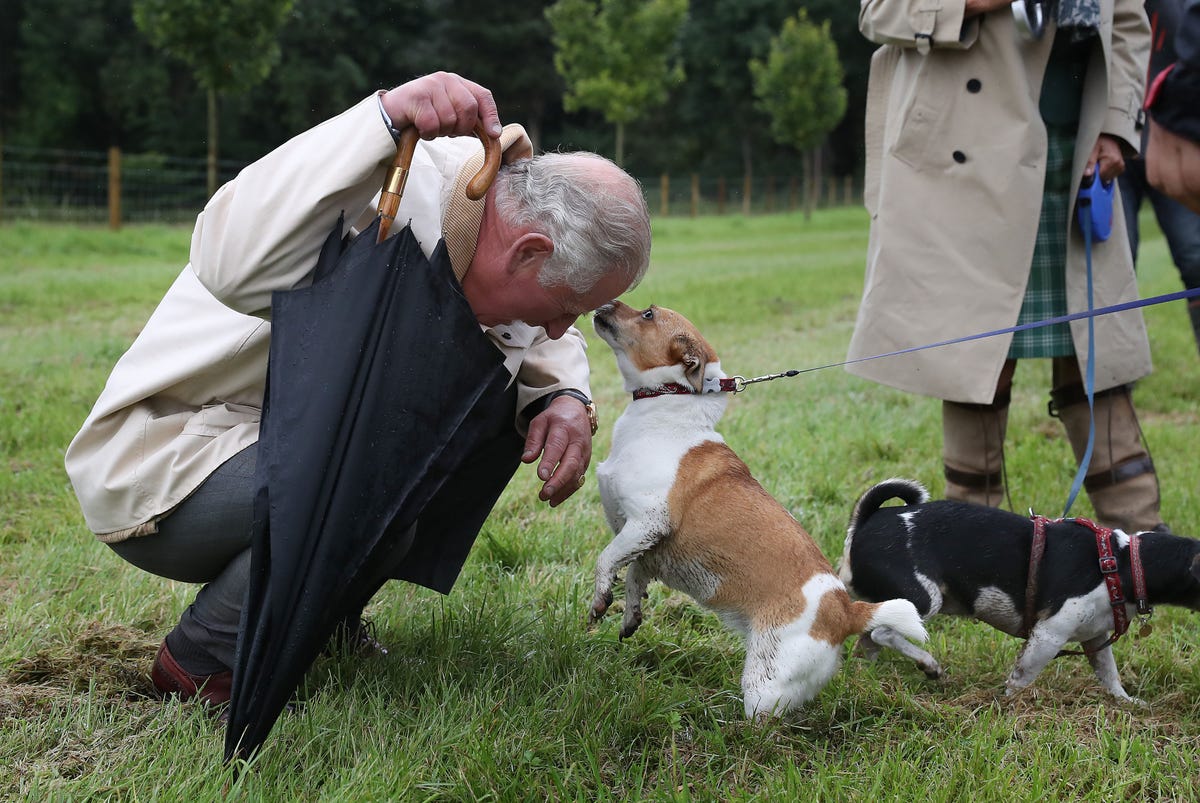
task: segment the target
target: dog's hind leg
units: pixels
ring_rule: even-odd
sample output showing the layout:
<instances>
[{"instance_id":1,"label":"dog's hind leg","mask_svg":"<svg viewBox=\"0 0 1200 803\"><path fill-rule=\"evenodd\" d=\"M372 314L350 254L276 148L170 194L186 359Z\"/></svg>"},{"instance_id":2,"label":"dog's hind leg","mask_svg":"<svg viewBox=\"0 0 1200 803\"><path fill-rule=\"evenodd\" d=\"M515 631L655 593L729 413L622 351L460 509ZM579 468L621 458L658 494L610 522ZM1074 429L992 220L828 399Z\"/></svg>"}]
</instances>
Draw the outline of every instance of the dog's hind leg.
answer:
<instances>
[{"instance_id":1,"label":"dog's hind leg","mask_svg":"<svg viewBox=\"0 0 1200 803\"><path fill-rule=\"evenodd\" d=\"M1100 649L1106 640L1106 636L1102 635L1088 641L1082 642L1089 662L1096 676L1110 694L1122 701L1134 703L1140 705L1146 705L1143 701L1132 697L1125 691L1121 683L1115 659L1112 653L1111 645L1107 645Z\"/></svg>"},{"instance_id":2,"label":"dog's hind leg","mask_svg":"<svg viewBox=\"0 0 1200 803\"><path fill-rule=\"evenodd\" d=\"M628 566L625 581L625 605L622 626L618 636L621 640L632 636L640 626L643 619L642 602L646 595L647 588L651 578L640 560L634 560Z\"/></svg>"},{"instance_id":3,"label":"dog's hind leg","mask_svg":"<svg viewBox=\"0 0 1200 803\"><path fill-rule=\"evenodd\" d=\"M906 639L899 633L890 627L882 626L861 635L859 642L859 649L864 648L864 641L873 643L876 655L880 647L888 647L897 651L916 663L919 668L931 679L936 679L942 676L942 669L934 657L929 653Z\"/></svg>"},{"instance_id":4,"label":"dog's hind leg","mask_svg":"<svg viewBox=\"0 0 1200 803\"><path fill-rule=\"evenodd\" d=\"M854 654L868 661L873 661L877 659L882 648L883 647L872 639L870 633L862 633L857 640L854 649Z\"/></svg>"}]
</instances>

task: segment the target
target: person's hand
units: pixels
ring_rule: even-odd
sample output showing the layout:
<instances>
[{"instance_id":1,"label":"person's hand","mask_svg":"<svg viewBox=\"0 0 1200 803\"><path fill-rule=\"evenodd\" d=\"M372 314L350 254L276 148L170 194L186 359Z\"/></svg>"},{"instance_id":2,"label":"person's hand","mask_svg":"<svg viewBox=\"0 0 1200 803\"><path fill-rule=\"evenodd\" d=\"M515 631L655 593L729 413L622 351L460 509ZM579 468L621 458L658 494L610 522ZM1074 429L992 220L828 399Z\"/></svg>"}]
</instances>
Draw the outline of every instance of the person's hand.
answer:
<instances>
[{"instance_id":1,"label":"person's hand","mask_svg":"<svg viewBox=\"0 0 1200 803\"><path fill-rule=\"evenodd\" d=\"M1147 179L1153 187L1183 204L1200 215L1200 143L1181 137L1149 120L1149 133L1145 156Z\"/></svg>"},{"instance_id":2,"label":"person's hand","mask_svg":"<svg viewBox=\"0 0 1200 803\"><path fill-rule=\"evenodd\" d=\"M482 86L452 73L436 72L415 79L390 90L383 95L382 103L395 129L401 130L410 125L415 126L422 139L432 139L443 136L464 136L472 134L476 121L482 121L486 132L493 137L499 137L502 128L492 93Z\"/></svg>"},{"instance_id":3,"label":"person's hand","mask_svg":"<svg viewBox=\"0 0 1200 803\"><path fill-rule=\"evenodd\" d=\"M521 461L531 463L541 457L537 470L538 476L544 483L538 497L555 508L583 486L583 481L591 456L591 429L586 409L578 400L568 396L558 396L530 422Z\"/></svg>"},{"instance_id":4,"label":"person's hand","mask_svg":"<svg viewBox=\"0 0 1200 803\"><path fill-rule=\"evenodd\" d=\"M966 0L964 12L964 18L968 19L972 17L1011 6L1011 0Z\"/></svg>"},{"instance_id":5,"label":"person's hand","mask_svg":"<svg viewBox=\"0 0 1200 803\"><path fill-rule=\"evenodd\" d=\"M1101 180L1108 184L1125 171L1125 165L1124 158L1121 147L1117 139L1108 134L1101 134L1098 139L1089 156L1083 175L1084 180L1090 179L1098 167Z\"/></svg>"}]
</instances>

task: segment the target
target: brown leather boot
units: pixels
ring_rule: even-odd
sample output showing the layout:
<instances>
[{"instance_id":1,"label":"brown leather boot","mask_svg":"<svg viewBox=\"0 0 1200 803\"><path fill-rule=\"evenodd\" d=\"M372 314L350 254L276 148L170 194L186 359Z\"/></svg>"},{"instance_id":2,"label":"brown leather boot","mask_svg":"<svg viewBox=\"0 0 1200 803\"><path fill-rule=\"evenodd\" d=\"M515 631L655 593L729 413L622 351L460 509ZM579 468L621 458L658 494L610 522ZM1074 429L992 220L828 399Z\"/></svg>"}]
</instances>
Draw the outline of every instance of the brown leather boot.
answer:
<instances>
[{"instance_id":1,"label":"brown leather boot","mask_svg":"<svg viewBox=\"0 0 1200 803\"><path fill-rule=\"evenodd\" d=\"M232 670L205 676L190 674L180 666L168 648L165 639L159 649L152 668L151 677L154 687L164 696L175 694L185 701L195 698L208 705L221 705L229 702L231 696Z\"/></svg>"},{"instance_id":2,"label":"brown leather boot","mask_svg":"<svg viewBox=\"0 0 1200 803\"><path fill-rule=\"evenodd\" d=\"M1084 485L1099 523L1131 533L1164 527L1160 512L1159 488L1153 461L1143 442L1129 386L1120 386L1093 394L1095 433L1093 451ZM1077 463L1085 454L1091 420L1085 390L1080 380L1077 361L1073 357L1054 359L1054 389L1051 393L1050 413L1063 423Z\"/></svg>"},{"instance_id":3,"label":"brown leather boot","mask_svg":"<svg viewBox=\"0 0 1200 803\"><path fill-rule=\"evenodd\" d=\"M1009 397L1006 395L989 405L943 401L943 455L946 484L946 498L994 507L1000 506L1005 498L1003 448L1008 415Z\"/></svg>"}]
</instances>

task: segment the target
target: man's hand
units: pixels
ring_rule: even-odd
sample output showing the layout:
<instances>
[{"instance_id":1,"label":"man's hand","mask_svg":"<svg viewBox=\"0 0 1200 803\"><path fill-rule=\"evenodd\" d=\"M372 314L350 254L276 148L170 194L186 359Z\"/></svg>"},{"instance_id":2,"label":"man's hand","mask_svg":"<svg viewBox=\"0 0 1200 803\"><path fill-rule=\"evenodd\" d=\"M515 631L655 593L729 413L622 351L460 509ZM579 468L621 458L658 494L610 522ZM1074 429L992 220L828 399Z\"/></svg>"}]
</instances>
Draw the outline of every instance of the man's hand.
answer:
<instances>
[{"instance_id":1,"label":"man's hand","mask_svg":"<svg viewBox=\"0 0 1200 803\"><path fill-rule=\"evenodd\" d=\"M395 128L400 131L410 125L415 126L423 140L445 136L464 136L472 134L476 121L482 121L486 132L493 137L499 137L502 128L493 96L488 89L452 73L436 72L410 81L384 93L382 103Z\"/></svg>"},{"instance_id":2,"label":"man's hand","mask_svg":"<svg viewBox=\"0 0 1200 803\"><path fill-rule=\"evenodd\" d=\"M1011 6L1011 0L966 0L964 11L964 18L969 19L976 16L1003 8L1007 8Z\"/></svg>"},{"instance_id":3,"label":"man's hand","mask_svg":"<svg viewBox=\"0 0 1200 803\"><path fill-rule=\"evenodd\" d=\"M554 507L563 502L582 486L591 455L591 429L586 408L578 400L568 396L558 396L530 422L522 459L526 463L531 463L541 457L537 470L538 477L545 483L538 498Z\"/></svg>"},{"instance_id":4,"label":"man's hand","mask_svg":"<svg viewBox=\"0 0 1200 803\"><path fill-rule=\"evenodd\" d=\"M1152 186L1186 206L1200 215L1200 143L1181 137L1149 120L1149 134L1145 157L1147 178Z\"/></svg>"},{"instance_id":5,"label":"man's hand","mask_svg":"<svg viewBox=\"0 0 1200 803\"><path fill-rule=\"evenodd\" d=\"M1101 134L1098 139L1089 156L1083 175L1084 179L1090 179L1098 167L1101 180L1108 184L1125 171L1124 157L1118 139L1106 134Z\"/></svg>"}]
</instances>

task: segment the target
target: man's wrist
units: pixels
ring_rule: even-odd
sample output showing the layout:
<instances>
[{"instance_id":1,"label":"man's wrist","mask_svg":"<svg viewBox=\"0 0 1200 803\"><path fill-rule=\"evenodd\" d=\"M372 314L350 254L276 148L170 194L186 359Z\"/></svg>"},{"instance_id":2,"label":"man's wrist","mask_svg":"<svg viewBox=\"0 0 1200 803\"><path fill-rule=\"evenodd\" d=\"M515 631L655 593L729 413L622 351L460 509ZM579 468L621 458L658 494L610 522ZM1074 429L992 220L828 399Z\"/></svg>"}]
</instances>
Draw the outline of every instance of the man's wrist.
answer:
<instances>
[{"instance_id":1,"label":"man's wrist","mask_svg":"<svg viewBox=\"0 0 1200 803\"><path fill-rule=\"evenodd\" d=\"M595 435L598 429L598 418L594 402L580 390L572 388L567 388L555 391L540 398L530 405L532 413L531 418L545 410L555 399L561 396L568 396L575 399L585 406L587 413L592 435Z\"/></svg>"},{"instance_id":2,"label":"man's wrist","mask_svg":"<svg viewBox=\"0 0 1200 803\"><path fill-rule=\"evenodd\" d=\"M384 91L380 91L377 96L379 110L384 123L388 131L396 142L398 143L400 139L401 133L394 125L390 116L387 112L383 103Z\"/></svg>"}]
</instances>

